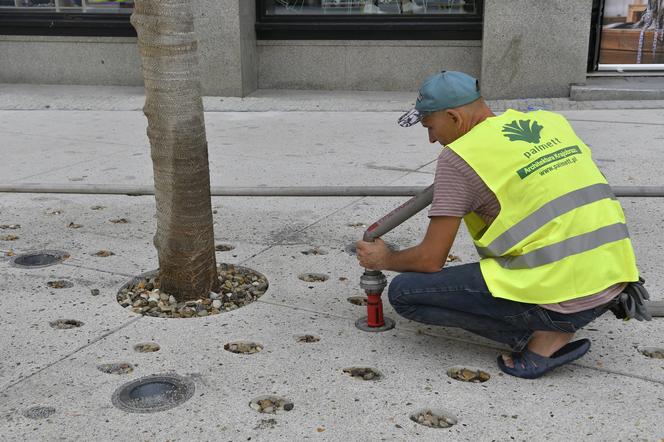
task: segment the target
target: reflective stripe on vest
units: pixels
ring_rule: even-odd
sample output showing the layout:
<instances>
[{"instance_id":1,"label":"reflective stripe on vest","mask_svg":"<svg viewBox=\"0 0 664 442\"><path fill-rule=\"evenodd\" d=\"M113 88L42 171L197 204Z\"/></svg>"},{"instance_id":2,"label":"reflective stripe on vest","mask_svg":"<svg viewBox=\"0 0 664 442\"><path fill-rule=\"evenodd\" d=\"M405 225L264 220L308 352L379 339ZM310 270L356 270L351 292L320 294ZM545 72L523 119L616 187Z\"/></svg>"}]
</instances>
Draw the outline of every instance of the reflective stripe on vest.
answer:
<instances>
[{"instance_id":1,"label":"reflective stripe on vest","mask_svg":"<svg viewBox=\"0 0 664 442\"><path fill-rule=\"evenodd\" d=\"M554 219L577 208L606 198L615 199L609 184L599 183L570 192L555 199L545 204L540 208L526 217L504 232L485 247L475 247L482 258L503 256L509 249L515 246L530 235ZM507 267L511 268L522 268L520 267Z\"/></svg>"},{"instance_id":2,"label":"reflective stripe on vest","mask_svg":"<svg viewBox=\"0 0 664 442\"><path fill-rule=\"evenodd\" d=\"M519 269L532 268L552 263L572 255L578 254L586 251L594 249L608 243L618 241L629 237L627 226L623 223L616 223L584 234L569 238L565 240L533 251L519 256L506 256L495 259L503 268L512 269Z\"/></svg>"}]
</instances>

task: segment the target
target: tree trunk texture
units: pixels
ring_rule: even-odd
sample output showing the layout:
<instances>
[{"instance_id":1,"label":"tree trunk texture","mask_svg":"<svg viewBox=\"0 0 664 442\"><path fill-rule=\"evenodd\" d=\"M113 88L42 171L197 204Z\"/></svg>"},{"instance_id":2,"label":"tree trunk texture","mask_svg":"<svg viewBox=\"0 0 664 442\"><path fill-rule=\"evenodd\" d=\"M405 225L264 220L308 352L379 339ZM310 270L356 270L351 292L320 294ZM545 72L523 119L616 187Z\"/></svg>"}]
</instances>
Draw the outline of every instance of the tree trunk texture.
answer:
<instances>
[{"instance_id":1,"label":"tree trunk texture","mask_svg":"<svg viewBox=\"0 0 664 442\"><path fill-rule=\"evenodd\" d=\"M148 120L147 134L150 141L153 165L157 218L157 230L153 240L158 253L160 289L181 301L207 296L211 290L218 288L211 203L208 156L197 54L197 44L194 28L192 8L189 0L136 0L131 22L137 31L146 95L146 102L143 110Z\"/></svg>"}]
</instances>

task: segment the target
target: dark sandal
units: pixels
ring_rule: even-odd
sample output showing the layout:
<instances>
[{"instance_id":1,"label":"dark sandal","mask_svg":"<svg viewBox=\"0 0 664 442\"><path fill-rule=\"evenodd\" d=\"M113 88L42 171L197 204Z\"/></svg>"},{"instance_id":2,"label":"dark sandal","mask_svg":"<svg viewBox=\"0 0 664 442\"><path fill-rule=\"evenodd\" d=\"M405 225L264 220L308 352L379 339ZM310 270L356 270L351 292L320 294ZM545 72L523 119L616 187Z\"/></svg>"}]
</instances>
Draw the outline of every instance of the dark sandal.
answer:
<instances>
[{"instance_id":1,"label":"dark sandal","mask_svg":"<svg viewBox=\"0 0 664 442\"><path fill-rule=\"evenodd\" d=\"M556 368L580 358L589 350L591 344L588 339L581 339L567 344L549 357L544 357L526 349L519 353L513 353L511 357L514 363L514 367L508 367L505 363L502 356L498 356L497 362L500 369L504 372L510 375L522 378L531 379L535 379Z\"/></svg>"}]
</instances>

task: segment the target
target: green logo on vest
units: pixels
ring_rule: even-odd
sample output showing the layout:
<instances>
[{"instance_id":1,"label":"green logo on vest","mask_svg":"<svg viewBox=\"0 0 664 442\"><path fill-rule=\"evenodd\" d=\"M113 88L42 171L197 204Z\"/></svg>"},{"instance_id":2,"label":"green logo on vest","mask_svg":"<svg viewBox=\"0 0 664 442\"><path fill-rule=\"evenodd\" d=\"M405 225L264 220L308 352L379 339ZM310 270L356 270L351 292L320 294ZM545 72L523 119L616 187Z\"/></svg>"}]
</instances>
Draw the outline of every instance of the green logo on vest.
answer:
<instances>
[{"instance_id":1,"label":"green logo on vest","mask_svg":"<svg viewBox=\"0 0 664 442\"><path fill-rule=\"evenodd\" d=\"M530 124L530 120L519 120L518 122L515 120L508 124L504 125L502 131L504 136L508 137L510 141L525 141L529 143L538 143L540 140L540 132L544 128L535 121Z\"/></svg>"}]
</instances>

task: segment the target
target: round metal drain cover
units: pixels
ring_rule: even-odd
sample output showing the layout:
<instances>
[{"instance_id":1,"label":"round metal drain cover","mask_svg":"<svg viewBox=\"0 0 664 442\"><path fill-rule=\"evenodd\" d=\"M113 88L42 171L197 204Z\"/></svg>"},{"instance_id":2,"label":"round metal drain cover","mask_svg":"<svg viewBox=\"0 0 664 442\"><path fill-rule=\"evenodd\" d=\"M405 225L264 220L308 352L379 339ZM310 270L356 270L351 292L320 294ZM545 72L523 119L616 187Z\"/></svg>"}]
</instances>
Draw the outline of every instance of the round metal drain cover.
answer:
<instances>
[{"instance_id":1,"label":"round metal drain cover","mask_svg":"<svg viewBox=\"0 0 664 442\"><path fill-rule=\"evenodd\" d=\"M147 413L163 411L173 408L189 400L193 396L195 389L195 383L189 379L174 375L167 374L165 375L153 375L138 379L122 386L115 391L112 398L112 402L114 406L125 411L135 413Z\"/></svg>"},{"instance_id":2,"label":"round metal drain cover","mask_svg":"<svg viewBox=\"0 0 664 442\"><path fill-rule=\"evenodd\" d=\"M52 250L41 251L23 254L17 256L11 261L11 265L15 267L26 268L41 268L58 264L71 256L67 252Z\"/></svg>"}]
</instances>

